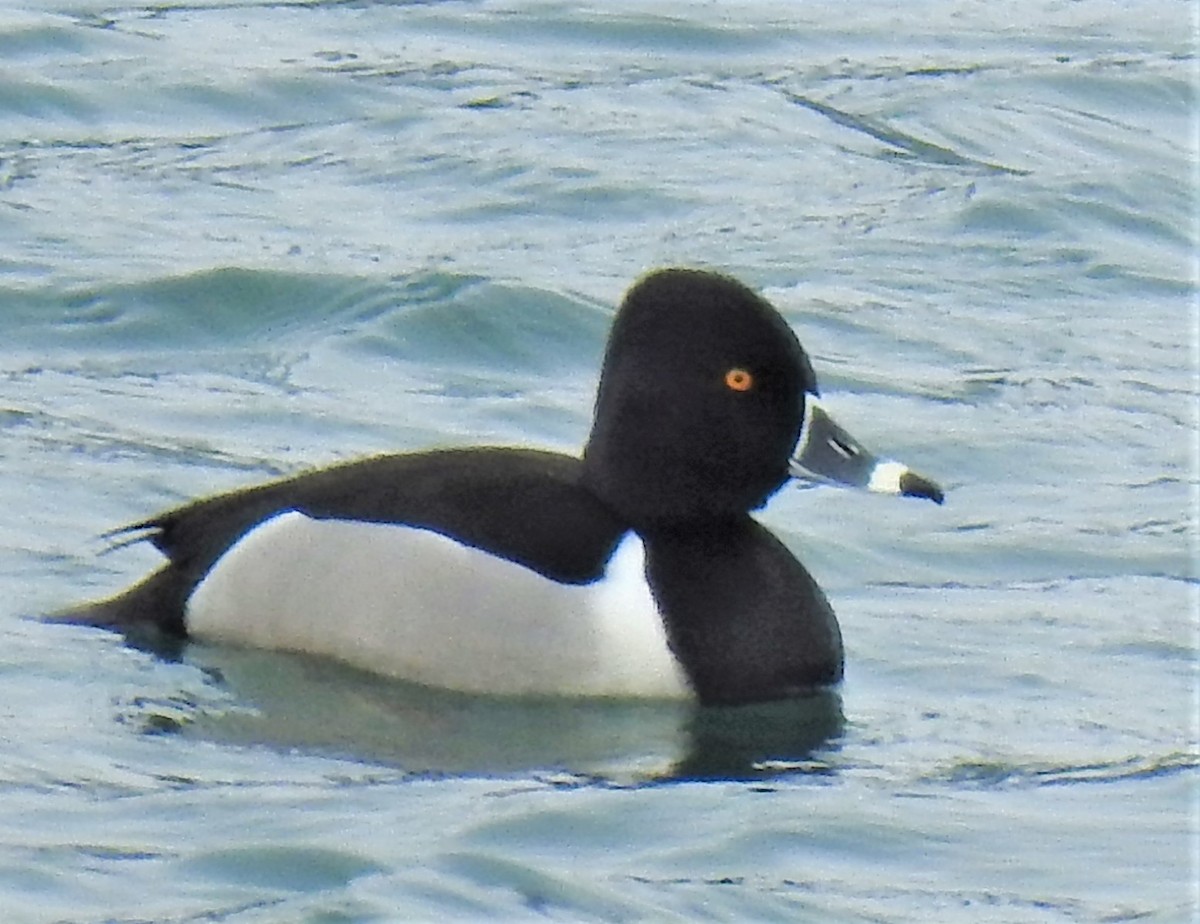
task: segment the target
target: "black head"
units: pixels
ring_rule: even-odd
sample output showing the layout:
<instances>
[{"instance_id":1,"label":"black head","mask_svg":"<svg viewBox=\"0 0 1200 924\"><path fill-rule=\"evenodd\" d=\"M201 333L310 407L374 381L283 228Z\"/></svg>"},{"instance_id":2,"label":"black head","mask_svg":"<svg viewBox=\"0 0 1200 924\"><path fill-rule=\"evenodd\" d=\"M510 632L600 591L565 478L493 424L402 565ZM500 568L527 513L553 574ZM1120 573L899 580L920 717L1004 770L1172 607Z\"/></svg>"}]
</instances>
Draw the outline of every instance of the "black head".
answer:
<instances>
[{"instance_id":1,"label":"black head","mask_svg":"<svg viewBox=\"0 0 1200 924\"><path fill-rule=\"evenodd\" d=\"M629 290L615 318L606 350L596 401L593 426L584 454L586 483L634 527L743 513L760 506L788 479L789 459L803 425L805 392L816 394L815 376L809 360L788 325L769 303L739 282L714 272L667 268L644 277Z\"/></svg>"}]
</instances>

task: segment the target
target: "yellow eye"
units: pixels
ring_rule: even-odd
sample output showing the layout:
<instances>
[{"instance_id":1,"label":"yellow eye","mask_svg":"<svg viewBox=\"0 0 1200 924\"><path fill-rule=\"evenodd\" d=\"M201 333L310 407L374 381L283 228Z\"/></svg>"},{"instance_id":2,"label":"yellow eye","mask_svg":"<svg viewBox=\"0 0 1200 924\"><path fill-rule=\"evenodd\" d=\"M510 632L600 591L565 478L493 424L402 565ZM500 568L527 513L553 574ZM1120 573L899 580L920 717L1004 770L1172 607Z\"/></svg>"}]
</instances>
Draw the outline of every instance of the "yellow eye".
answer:
<instances>
[{"instance_id":1,"label":"yellow eye","mask_svg":"<svg viewBox=\"0 0 1200 924\"><path fill-rule=\"evenodd\" d=\"M724 378L725 385L731 390L739 392L745 392L751 389L754 385L754 377L752 373L745 369L738 367L734 367L727 371Z\"/></svg>"}]
</instances>

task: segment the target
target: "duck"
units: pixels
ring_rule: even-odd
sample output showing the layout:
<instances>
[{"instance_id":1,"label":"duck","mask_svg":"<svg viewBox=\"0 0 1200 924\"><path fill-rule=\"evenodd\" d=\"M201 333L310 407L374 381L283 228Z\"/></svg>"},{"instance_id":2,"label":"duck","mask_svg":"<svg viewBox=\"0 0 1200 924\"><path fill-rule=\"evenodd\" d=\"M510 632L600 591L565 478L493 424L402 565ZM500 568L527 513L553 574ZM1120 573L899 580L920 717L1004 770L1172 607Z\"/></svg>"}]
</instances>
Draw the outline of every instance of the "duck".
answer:
<instances>
[{"instance_id":1,"label":"duck","mask_svg":"<svg viewBox=\"0 0 1200 924\"><path fill-rule=\"evenodd\" d=\"M168 639L298 652L336 659L367 671L425 686L488 695L693 699L703 706L726 706L802 697L840 683L845 654L838 619L818 583L790 549L753 515L794 478L943 503L943 489L905 464L867 452L821 405L814 367L789 324L764 297L731 276L713 270L675 267L651 271L632 284L615 313L603 357L590 432L581 455L502 445L372 455L197 500L108 533L127 542L149 541L167 561L126 591L58 613L57 620Z\"/></svg>"}]
</instances>

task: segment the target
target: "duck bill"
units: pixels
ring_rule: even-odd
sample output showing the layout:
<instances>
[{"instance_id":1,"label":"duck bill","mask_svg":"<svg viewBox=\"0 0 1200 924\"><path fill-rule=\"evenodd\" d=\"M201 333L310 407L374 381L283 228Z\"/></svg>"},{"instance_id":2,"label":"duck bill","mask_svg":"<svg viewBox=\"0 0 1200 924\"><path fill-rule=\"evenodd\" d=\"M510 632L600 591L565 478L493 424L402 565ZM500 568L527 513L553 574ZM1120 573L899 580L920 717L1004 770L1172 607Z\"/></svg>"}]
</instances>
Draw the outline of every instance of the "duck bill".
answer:
<instances>
[{"instance_id":1,"label":"duck bill","mask_svg":"<svg viewBox=\"0 0 1200 924\"><path fill-rule=\"evenodd\" d=\"M831 417L811 395L806 395L805 420L801 438L789 466L789 475L802 479L813 479L858 488L877 493L925 498L941 505L945 494L936 483L914 472L902 463L889 459L881 459L869 452Z\"/></svg>"}]
</instances>

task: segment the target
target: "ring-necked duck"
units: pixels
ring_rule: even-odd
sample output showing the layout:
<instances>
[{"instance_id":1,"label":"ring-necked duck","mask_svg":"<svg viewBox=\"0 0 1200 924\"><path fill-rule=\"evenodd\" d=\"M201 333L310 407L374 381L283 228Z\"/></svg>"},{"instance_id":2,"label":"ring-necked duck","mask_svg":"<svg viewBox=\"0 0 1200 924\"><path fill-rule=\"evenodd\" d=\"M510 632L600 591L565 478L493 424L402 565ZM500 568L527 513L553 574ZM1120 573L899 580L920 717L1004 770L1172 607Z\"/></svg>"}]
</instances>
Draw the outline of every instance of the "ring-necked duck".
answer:
<instances>
[{"instance_id":1,"label":"ring-necked duck","mask_svg":"<svg viewBox=\"0 0 1200 924\"><path fill-rule=\"evenodd\" d=\"M493 693L696 697L705 704L759 701L803 694L842 678L843 656L839 627L827 599L809 573L782 543L750 516L791 478L810 475L879 492L943 500L941 488L897 462L876 459L835 423L817 403L817 382L810 361L788 325L768 302L734 279L707 271L669 268L651 273L632 286L617 313L606 349L591 430L582 458L530 449L483 447L376 456L197 501L117 531L152 541L169 562L123 594L62 614L63 619L133 632L148 626L171 636L325 654L373 671L445 688Z\"/></svg>"}]
</instances>

